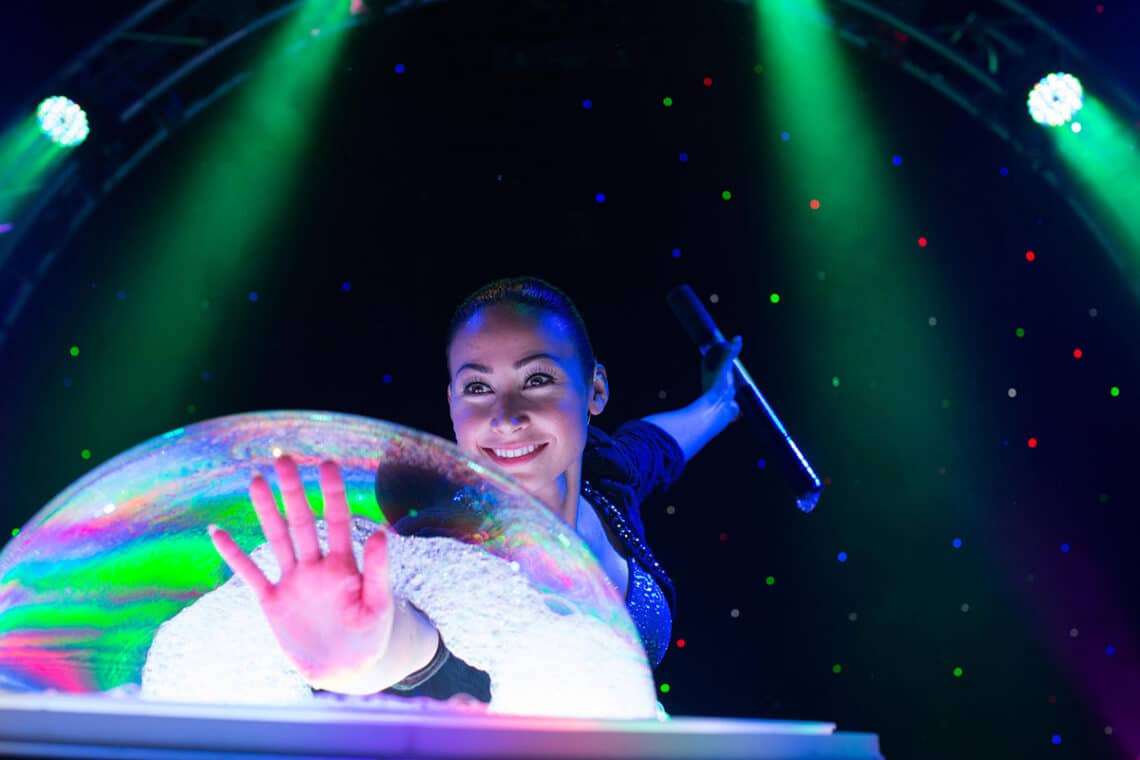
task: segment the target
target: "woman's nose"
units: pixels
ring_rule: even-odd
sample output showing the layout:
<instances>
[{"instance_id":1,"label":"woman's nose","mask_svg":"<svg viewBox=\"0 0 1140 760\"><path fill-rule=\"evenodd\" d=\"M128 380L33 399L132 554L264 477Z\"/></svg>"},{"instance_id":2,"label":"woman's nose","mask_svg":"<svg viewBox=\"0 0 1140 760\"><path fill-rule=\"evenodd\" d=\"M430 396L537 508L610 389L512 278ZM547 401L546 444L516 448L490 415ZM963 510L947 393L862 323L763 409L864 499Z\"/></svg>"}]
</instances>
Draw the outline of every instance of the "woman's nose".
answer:
<instances>
[{"instance_id":1,"label":"woman's nose","mask_svg":"<svg viewBox=\"0 0 1140 760\"><path fill-rule=\"evenodd\" d=\"M521 405L520 401L507 395L498 402L493 412L491 423L493 427L504 426L516 429L523 427L529 422L529 417Z\"/></svg>"}]
</instances>

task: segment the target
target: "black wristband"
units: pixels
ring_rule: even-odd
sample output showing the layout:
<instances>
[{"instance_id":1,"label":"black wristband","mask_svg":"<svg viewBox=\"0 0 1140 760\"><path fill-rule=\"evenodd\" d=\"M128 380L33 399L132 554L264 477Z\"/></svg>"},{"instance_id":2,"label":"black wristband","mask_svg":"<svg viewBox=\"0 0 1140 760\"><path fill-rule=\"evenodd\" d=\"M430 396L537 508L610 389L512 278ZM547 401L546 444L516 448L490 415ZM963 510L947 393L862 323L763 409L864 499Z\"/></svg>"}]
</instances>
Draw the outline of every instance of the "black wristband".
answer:
<instances>
[{"instance_id":1,"label":"black wristband","mask_svg":"<svg viewBox=\"0 0 1140 760\"><path fill-rule=\"evenodd\" d=\"M390 687L398 691L410 691L426 682L442 668L449 658L450 652L445 646L441 635L437 630L438 642L436 651L430 662L423 668L411 674L404 679Z\"/></svg>"}]
</instances>

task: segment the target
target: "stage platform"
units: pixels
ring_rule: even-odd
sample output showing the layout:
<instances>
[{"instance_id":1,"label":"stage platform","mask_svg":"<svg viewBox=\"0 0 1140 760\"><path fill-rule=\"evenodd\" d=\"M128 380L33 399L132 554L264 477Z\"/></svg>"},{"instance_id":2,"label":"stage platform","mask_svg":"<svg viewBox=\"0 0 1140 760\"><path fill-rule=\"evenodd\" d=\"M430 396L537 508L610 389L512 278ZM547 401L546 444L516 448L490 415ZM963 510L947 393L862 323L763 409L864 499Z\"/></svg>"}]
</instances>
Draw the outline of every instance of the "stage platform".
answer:
<instances>
[{"instance_id":1,"label":"stage platform","mask_svg":"<svg viewBox=\"0 0 1140 760\"><path fill-rule=\"evenodd\" d=\"M497 716L433 711L383 712L358 705L333 704L301 707L238 706L162 703L81 695L0 693L0 758L85 758L179 760L190 758L260 760L266 758L315 759L384 758L402 760L437 758L584 758L719 760L725 758L776 760L881 759L877 734L838 732L834 723L674 716L664 721L616 721Z\"/></svg>"}]
</instances>

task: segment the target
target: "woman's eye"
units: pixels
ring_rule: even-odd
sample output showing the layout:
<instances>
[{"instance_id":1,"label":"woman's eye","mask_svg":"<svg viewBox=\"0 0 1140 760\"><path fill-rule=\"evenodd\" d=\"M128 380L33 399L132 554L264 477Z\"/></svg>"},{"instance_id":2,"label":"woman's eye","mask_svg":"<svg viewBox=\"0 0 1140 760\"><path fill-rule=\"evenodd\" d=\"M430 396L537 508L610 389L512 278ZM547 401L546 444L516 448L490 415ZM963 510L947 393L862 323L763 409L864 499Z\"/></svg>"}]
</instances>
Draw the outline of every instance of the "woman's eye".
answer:
<instances>
[{"instance_id":1,"label":"woman's eye","mask_svg":"<svg viewBox=\"0 0 1140 760\"><path fill-rule=\"evenodd\" d=\"M526 379L526 387L541 387L550 384L554 382L554 378L547 373L533 373ZM482 388L488 387L484 382L471 382L464 386L464 393L471 395L482 395L486 393ZM530 383L536 378L544 378L544 381L537 384Z\"/></svg>"}]
</instances>

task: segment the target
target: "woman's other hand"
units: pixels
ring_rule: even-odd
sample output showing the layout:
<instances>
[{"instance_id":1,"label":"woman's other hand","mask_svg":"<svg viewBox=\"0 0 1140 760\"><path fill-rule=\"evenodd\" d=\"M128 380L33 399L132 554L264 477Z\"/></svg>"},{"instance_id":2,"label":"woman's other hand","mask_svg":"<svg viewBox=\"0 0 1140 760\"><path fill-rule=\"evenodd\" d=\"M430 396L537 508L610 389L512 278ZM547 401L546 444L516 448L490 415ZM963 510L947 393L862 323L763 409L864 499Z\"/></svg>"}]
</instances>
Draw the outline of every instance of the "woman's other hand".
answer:
<instances>
[{"instance_id":1,"label":"woman's other hand","mask_svg":"<svg viewBox=\"0 0 1140 760\"><path fill-rule=\"evenodd\" d=\"M251 587L285 655L311 687L345 693L369 693L383 689L407 675L404 665L385 675L383 662L392 642L394 627L409 630L407 621L400 627L397 617L420 614L401 603L394 603L388 575L387 532L382 526L366 540L362 573L352 553L351 518L343 481L336 463L325 461L319 468L328 534L328 553L322 556L314 521L296 464L288 456L277 458L275 465L285 506L285 520L279 513L270 484L257 474L250 485L250 495L263 532L280 564L281 577L274 585L224 530L210 525L212 543L230 568Z\"/></svg>"},{"instance_id":2,"label":"woman's other hand","mask_svg":"<svg viewBox=\"0 0 1140 760\"><path fill-rule=\"evenodd\" d=\"M726 409L731 421L735 421L740 415L740 409L736 399L736 385L734 369L734 361L741 351L742 345L742 337L738 335L733 338L732 342L719 342L710 347L702 358L701 367L701 384L703 395L716 406Z\"/></svg>"}]
</instances>

